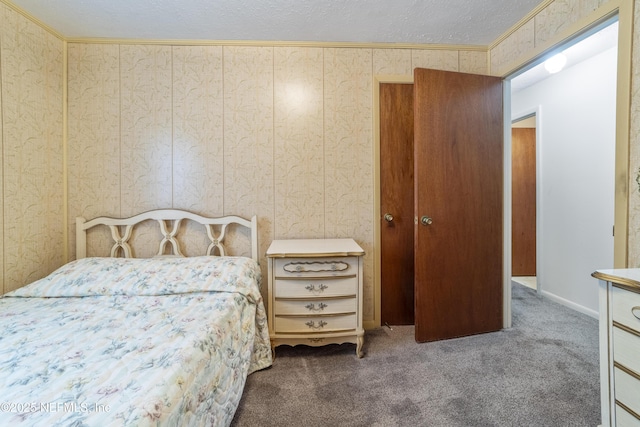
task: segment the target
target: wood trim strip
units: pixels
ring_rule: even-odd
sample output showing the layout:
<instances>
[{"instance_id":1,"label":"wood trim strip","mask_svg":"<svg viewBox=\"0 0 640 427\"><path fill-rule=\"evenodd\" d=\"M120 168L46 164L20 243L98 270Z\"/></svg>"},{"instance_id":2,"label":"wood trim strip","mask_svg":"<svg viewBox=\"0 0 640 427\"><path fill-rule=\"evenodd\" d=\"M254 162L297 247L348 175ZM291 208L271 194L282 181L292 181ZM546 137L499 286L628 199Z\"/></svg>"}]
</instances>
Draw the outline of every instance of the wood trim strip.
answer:
<instances>
[{"instance_id":1,"label":"wood trim strip","mask_svg":"<svg viewBox=\"0 0 640 427\"><path fill-rule=\"evenodd\" d=\"M622 277L618 275L610 274L604 271L597 271L592 273L592 277L611 283L615 287L636 293L640 293L640 282L634 280L627 277ZM622 273L625 271L621 268L620 272ZM615 272L615 270L607 270L610 272Z\"/></svg>"},{"instance_id":2,"label":"wood trim strip","mask_svg":"<svg viewBox=\"0 0 640 427\"><path fill-rule=\"evenodd\" d=\"M623 403L616 399L615 401L616 405L620 406L620 407L640 421L640 414L639 414L633 410Z\"/></svg>"},{"instance_id":3,"label":"wood trim strip","mask_svg":"<svg viewBox=\"0 0 640 427\"><path fill-rule=\"evenodd\" d=\"M275 279L278 280L333 280L344 279L355 278L357 277L356 273L351 275L331 276L297 276L293 277L285 276L276 276Z\"/></svg>"},{"instance_id":4,"label":"wood trim strip","mask_svg":"<svg viewBox=\"0 0 640 427\"><path fill-rule=\"evenodd\" d=\"M356 330L352 328L346 328L344 329L338 329L324 330L320 332L312 332L314 331L306 332L276 332L276 335L275 339L278 340L278 336L287 335L317 335L317 338L329 338L321 335L333 334L334 333L355 332Z\"/></svg>"},{"instance_id":5,"label":"wood trim strip","mask_svg":"<svg viewBox=\"0 0 640 427\"><path fill-rule=\"evenodd\" d=\"M491 43L489 44L488 49L490 51L496 47L510 36L517 31L531 20L533 19L548 6L556 0L545 0L526 15L519 21L510 28Z\"/></svg>"},{"instance_id":6,"label":"wood trim strip","mask_svg":"<svg viewBox=\"0 0 640 427\"><path fill-rule=\"evenodd\" d=\"M270 253L266 254L267 258L318 258L341 257L349 257L351 256L356 257L363 256L364 252L355 251L353 252L338 252L324 253L320 252L314 253L294 253L296 254L288 253Z\"/></svg>"},{"instance_id":7,"label":"wood trim strip","mask_svg":"<svg viewBox=\"0 0 640 427\"><path fill-rule=\"evenodd\" d=\"M640 373L638 373L631 369L619 363L614 361L614 367L619 369L627 374L640 381Z\"/></svg>"},{"instance_id":8,"label":"wood trim strip","mask_svg":"<svg viewBox=\"0 0 640 427\"><path fill-rule=\"evenodd\" d=\"M640 331L638 331L632 328L620 323L616 321L613 321L613 326L625 331L638 337L640 337Z\"/></svg>"},{"instance_id":9,"label":"wood trim strip","mask_svg":"<svg viewBox=\"0 0 640 427\"><path fill-rule=\"evenodd\" d=\"M640 284L633 286L625 284L613 283L612 281L612 286L621 289L631 292L640 294Z\"/></svg>"},{"instance_id":10,"label":"wood trim strip","mask_svg":"<svg viewBox=\"0 0 640 427\"><path fill-rule=\"evenodd\" d=\"M338 296L326 297L314 297L316 296L310 297L276 297L274 301L320 301L335 300L348 299L352 299L356 298L356 294L349 295Z\"/></svg>"},{"instance_id":11,"label":"wood trim strip","mask_svg":"<svg viewBox=\"0 0 640 427\"><path fill-rule=\"evenodd\" d=\"M309 318L332 317L336 317L354 315L357 313L353 312L345 312L343 313L320 314L306 314L294 315L296 314L288 315L276 314L275 317L278 318Z\"/></svg>"},{"instance_id":12,"label":"wood trim strip","mask_svg":"<svg viewBox=\"0 0 640 427\"><path fill-rule=\"evenodd\" d=\"M34 16L10 1L6 0L0 0L0 3L2 3L15 12L21 15L28 20L37 25L54 36L62 41L68 40L60 33Z\"/></svg>"}]
</instances>

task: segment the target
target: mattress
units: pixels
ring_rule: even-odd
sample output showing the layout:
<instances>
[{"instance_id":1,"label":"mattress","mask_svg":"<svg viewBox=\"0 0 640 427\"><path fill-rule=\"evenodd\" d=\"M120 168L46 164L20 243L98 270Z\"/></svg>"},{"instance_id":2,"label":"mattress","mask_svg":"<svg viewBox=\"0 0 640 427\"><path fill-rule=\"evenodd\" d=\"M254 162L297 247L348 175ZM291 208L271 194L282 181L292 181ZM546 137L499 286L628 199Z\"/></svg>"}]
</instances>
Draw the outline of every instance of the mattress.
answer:
<instances>
[{"instance_id":1,"label":"mattress","mask_svg":"<svg viewBox=\"0 0 640 427\"><path fill-rule=\"evenodd\" d=\"M176 426L229 425L237 407L248 374L271 365L271 354L265 310L259 288L260 268L251 258L205 256L188 258L125 259L121 258L85 258L67 264L45 278L3 296L0 304L0 425Z\"/></svg>"}]
</instances>

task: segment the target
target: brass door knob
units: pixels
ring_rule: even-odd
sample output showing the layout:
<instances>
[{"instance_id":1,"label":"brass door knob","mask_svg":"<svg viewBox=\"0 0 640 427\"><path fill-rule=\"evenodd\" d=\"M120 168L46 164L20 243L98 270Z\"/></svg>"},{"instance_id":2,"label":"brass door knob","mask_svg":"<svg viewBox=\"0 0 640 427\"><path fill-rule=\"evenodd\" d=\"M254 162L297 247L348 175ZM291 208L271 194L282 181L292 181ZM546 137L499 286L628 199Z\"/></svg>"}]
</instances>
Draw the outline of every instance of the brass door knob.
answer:
<instances>
[{"instance_id":1,"label":"brass door knob","mask_svg":"<svg viewBox=\"0 0 640 427\"><path fill-rule=\"evenodd\" d=\"M426 226L432 224L433 222L432 218L431 218L427 216L422 216L420 221L422 225Z\"/></svg>"}]
</instances>

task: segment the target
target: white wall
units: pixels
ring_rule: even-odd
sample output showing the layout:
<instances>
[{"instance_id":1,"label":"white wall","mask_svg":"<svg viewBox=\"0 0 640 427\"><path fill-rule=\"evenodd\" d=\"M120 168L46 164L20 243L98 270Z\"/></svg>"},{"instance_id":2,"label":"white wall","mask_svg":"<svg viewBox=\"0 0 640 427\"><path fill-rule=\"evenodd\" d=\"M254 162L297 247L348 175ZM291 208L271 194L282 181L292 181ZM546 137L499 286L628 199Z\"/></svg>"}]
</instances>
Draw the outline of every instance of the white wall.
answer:
<instances>
[{"instance_id":1,"label":"white wall","mask_svg":"<svg viewBox=\"0 0 640 427\"><path fill-rule=\"evenodd\" d=\"M597 281L590 276L594 270L613 267L613 251L615 132L616 66L617 50L613 48L512 95L511 110L515 119L519 113L539 108L538 175L539 197L537 210L541 227L538 254L538 278L543 295L593 316L598 312Z\"/></svg>"}]
</instances>

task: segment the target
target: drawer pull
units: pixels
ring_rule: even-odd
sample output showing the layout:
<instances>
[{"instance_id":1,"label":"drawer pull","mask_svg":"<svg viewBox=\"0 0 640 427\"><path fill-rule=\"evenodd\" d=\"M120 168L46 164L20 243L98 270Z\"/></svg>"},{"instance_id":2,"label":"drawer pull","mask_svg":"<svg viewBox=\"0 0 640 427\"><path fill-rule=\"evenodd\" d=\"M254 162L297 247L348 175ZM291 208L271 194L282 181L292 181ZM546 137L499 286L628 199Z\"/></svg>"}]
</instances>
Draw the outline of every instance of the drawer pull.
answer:
<instances>
[{"instance_id":1,"label":"drawer pull","mask_svg":"<svg viewBox=\"0 0 640 427\"><path fill-rule=\"evenodd\" d=\"M328 286L324 284L320 284L317 289L315 285L316 284L310 284L305 287L305 288L311 292L318 293L322 293L324 290L328 288Z\"/></svg>"},{"instance_id":2,"label":"drawer pull","mask_svg":"<svg viewBox=\"0 0 640 427\"><path fill-rule=\"evenodd\" d=\"M319 272L340 272L345 271L349 268L349 264L343 261L314 261L312 262L290 262L283 266L283 270L290 273Z\"/></svg>"},{"instance_id":3,"label":"drawer pull","mask_svg":"<svg viewBox=\"0 0 640 427\"><path fill-rule=\"evenodd\" d=\"M633 316L640 320L640 306L636 306L631 309L631 311Z\"/></svg>"},{"instance_id":4,"label":"drawer pull","mask_svg":"<svg viewBox=\"0 0 640 427\"><path fill-rule=\"evenodd\" d=\"M310 303L305 306L305 308L306 308L310 311L314 312L323 311L328 305L323 303L319 303L317 309L314 303Z\"/></svg>"},{"instance_id":5,"label":"drawer pull","mask_svg":"<svg viewBox=\"0 0 640 427\"><path fill-rule=\"evenodd\" d=\"M318 325L315 324L315 321L309 321L304 324L310 328L316 330L321 329L328 324L325 322L321 320L321 321L318 322Z\"/></svg>"}]
</instances>

